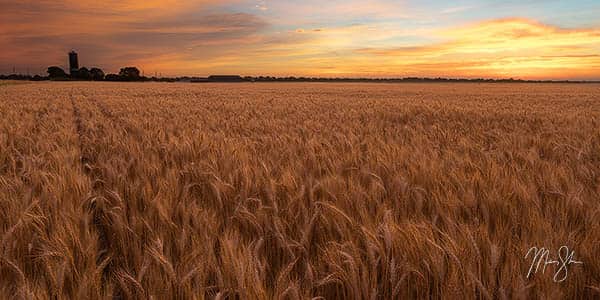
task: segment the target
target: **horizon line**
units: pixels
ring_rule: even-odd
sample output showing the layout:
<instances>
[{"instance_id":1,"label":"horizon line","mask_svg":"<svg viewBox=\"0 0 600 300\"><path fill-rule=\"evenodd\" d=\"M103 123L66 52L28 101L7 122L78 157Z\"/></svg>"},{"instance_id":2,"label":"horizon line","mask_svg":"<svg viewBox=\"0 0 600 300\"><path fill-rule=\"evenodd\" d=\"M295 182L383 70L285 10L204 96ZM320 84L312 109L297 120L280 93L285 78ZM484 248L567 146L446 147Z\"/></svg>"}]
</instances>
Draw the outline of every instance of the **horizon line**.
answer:
<instances>
[{"instance_id":1,"label":"horizon line","mask_svg":"<svg viewBox=\"0 0 600 300\"><path fill-rule=\"evenodd\" d=\"M185 80L207 80L214 76L237 76L245 82L272 82L276 81L293 82L337 81L352 81L379 82L383 81L430 82L487 82L491 83L496 82L551 83L600 83L600 79L526 79L511 77L499 77L495 78L487 77L442 77L438 76L434 77L407 76L407 77L396 76L392 77L360 77L344 76L340 77L312 76L297 76L293 75L285 76L261 75L252 75L213 74L206 76L181 75L179 76L141 76L142 81L149 81L172 80L180 81ZM0 80L30 80L36 78L42 78L42 80L50 80L48 75L13 73L11 74L0 74ZM87 81L85 80L79 80L72 78L64 78L68 81ZM101 80L105 82L111 80ZM107 75L116 73L108 73ZM218 82L214 79L213 82Z\"/></svg>"}]
</instances>

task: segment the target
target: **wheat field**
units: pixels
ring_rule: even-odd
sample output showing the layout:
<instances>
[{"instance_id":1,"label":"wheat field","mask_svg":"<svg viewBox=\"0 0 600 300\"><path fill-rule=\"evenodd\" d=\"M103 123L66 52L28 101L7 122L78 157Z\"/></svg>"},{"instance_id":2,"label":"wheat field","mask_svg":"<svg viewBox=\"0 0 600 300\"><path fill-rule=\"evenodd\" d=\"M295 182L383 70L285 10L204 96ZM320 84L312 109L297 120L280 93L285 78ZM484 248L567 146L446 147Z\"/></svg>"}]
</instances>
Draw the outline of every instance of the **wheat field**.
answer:
<instances>
[{"instance_id":1,"label":"wheat field","mask_svg":"<svg viewBox=\"0 0 600 300\"><path fill-rule=\"evenodd\" d=\"M365 84L273 83L258 84L64 83L0 85L0 298L45 299L523 299L600 298L600 84ZM547 247L552 257L565 244L582 264L570 264L566 280L555 283L553 266L528 275L531 259L524 257L531 247Z\"/></svg>"}]
</instances>

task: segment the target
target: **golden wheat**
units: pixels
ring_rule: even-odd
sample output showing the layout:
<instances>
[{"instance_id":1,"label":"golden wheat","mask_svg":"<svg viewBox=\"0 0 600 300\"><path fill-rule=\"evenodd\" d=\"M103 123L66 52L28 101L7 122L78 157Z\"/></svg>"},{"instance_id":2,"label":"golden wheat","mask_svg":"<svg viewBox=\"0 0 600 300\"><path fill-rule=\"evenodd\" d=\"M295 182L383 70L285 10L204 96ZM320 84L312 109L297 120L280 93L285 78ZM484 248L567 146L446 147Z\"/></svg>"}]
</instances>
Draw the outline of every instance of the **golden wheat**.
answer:
<instances>
[{"instance_id":1,"label":"golden wheat","mask_svg":"<svg viewBox=\"0 0 600 300\"><path fill-rule=\"evenodd\" d=\"M543 84L188 84L39 83L0 86L0 298L143 299L271 299L323 298L328 299L461 298L600 298L600 154L600 85ZM530 261L523 258L530 246L556 248L567 244L583 264L570 266L567 281L555 283L550 272L527 278Z\"/></svg>"}]
</instances>

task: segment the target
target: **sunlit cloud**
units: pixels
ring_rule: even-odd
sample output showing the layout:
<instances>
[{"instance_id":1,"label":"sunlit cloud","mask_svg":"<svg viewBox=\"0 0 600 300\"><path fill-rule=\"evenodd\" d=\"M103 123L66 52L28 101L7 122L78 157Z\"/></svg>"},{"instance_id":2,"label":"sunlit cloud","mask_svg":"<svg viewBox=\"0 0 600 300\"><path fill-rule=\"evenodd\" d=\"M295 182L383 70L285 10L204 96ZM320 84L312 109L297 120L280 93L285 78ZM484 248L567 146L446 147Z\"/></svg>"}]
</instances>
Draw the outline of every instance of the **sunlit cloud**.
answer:
<instances>
[{"instance_id":1,"label":"sunlit cloud","mask_svg":"<svg viewBox=\"0 0 600 300\"><path fill-rule=\"evenodd\" d=\"M452 74L469 77L478 76L511 76L527 78L562 77L591 77L598 76L598 67L600 67L600 58L596 55L600 47L600 29L564 29L546 25L528 19L503 19L468 25L463 27L443 30L433 34L448 41L431 45L379 49L371 48L360 49L359 53L384 57L396 65L405 67L419 75L429 74L434 75L441 75L441 71L434 71L439 64L440 69L451 64L453 70L446 70L444 74Z\"/></svg>"},{"instance_id":2,"label":"sunlit cloud","mask_svg":"<svg viewBox=\"0 0 600 300\"><path fill-rule=\"evenodd\" d=\"M471 9L474 7L472 6L454 6L442 10L441 13L444 14L453 14L466 11Z\"/></svg>"},{"instance_id":3,"label":"sunlit cloud","mask_svg":"<svg viewBox=\"0 0 600 300\"><path fill-rule=\"evenodd\" d=\"M255 6L256 9L263 11L265 11L269 10L268 6L266 1L257 1L257 4Z\"/></svg>"}]
</instances>

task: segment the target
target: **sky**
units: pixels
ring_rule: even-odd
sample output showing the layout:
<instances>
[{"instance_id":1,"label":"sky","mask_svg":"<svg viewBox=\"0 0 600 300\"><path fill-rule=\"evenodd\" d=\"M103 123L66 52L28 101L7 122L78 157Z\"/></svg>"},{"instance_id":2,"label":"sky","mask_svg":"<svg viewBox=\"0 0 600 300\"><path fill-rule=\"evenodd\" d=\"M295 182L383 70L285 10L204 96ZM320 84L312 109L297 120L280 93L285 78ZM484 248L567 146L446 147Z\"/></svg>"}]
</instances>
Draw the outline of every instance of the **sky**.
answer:
<instances>
[{"instance_id":1,"label":"sky","mask_svg":"<svg viewBox=\"0 0 600 300\"><path fill-rule=\"evenodd\" d=\"M0 73L9 74L14 68L18 73L43 74L49 65L68 66L67 52L73 49L79 53L80 65L105 69L105 73L116 72L123 66L137 66L147 76L158 74L165 76L206 76L211 74L340 77L442 77L600 80L600 1L540 1L464 1L334 0L271 1L267 0L148 0L144 1L124 0L87 1L83 0L0 0Z\"/></svg>"}]
</instances>

